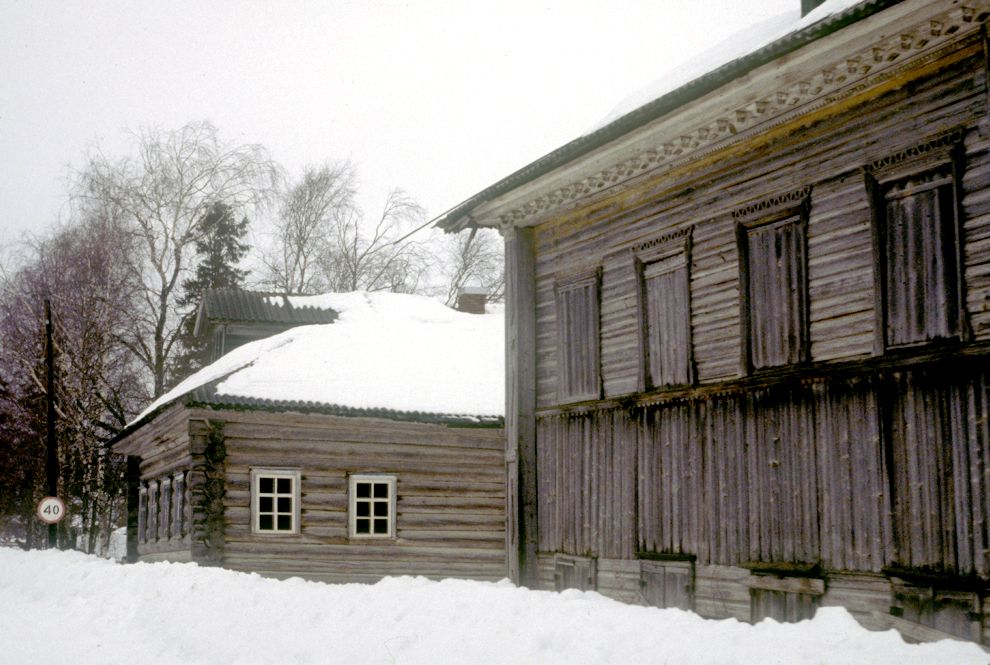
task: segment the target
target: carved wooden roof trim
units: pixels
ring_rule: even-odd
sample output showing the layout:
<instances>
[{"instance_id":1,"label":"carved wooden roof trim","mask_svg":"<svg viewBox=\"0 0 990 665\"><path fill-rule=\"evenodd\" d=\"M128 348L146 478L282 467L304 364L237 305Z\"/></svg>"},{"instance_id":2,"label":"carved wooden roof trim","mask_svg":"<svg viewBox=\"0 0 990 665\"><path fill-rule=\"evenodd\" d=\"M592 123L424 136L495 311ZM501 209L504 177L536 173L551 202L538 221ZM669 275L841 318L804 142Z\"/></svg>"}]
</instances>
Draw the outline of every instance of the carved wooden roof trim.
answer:
<instances>
[{"instance_id":1,"label":"carved wooden roof trim","mask_svg":"<svg viewBox=\"0 0 990 665\"><path fill-rule=\"evenodd\" d=\"M716 117L707 119L690 130L655 142L632 157L625 159L580 180L533 198L498 215L497 224L504 227L529 223L555 210L607 192L634 179L655 176L690 162L713 154L740 140L782 125L878 86L911 70L936 61L961 47L962 43L980 38L980 27L990 14L990 0L975 0L965 5L955 5L914 25L910 30L898 31L857 50L852 54L835 58L810 75Z\"/></svg>"}]
</instances>

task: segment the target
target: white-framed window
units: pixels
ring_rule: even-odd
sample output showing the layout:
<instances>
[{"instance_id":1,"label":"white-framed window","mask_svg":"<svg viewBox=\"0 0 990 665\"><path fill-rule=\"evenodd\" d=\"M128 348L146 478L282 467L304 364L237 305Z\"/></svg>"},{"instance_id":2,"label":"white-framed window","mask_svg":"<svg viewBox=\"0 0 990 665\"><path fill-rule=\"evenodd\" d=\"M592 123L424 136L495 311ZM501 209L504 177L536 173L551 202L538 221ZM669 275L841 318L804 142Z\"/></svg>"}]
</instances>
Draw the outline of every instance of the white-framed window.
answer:
<instances>
[{"instance_id":1,"label":"white-framed window","mask_svg":"<svg viewBox=\"0 0 990 665\"><path fill-rule=\"evenodd\" d=\"M349 477L349 535L353 538L394 538L396 531L396 477L387 475L356 474Z\"/></svg>"},{"instance_id":2,"label":"white-framed window","mask_svg":"<svg viewBox=\"0 0 990 665\"><path fill-rule=\"evenodd\" d=\"M296 469L260 469L251 470L252 532L258 534L294 534L299 532L300 500L300 471Z\"/></svg>"}]
</instances>

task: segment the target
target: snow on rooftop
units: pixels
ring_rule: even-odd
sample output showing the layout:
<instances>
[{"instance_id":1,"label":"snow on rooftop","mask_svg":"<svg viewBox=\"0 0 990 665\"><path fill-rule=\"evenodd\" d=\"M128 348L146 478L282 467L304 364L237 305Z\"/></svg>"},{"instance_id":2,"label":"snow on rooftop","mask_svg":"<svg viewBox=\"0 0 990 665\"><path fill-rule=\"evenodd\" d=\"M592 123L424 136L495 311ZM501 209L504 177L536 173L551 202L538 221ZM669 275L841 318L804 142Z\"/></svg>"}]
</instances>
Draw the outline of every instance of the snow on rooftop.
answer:
<instances>
[{"instance_id":1,"label":"snow on rooftop","mask_svg":"<svg viewBox=\"0 0 990 665\"><path fill-rule=\"evenodd\" d=\"M791 34L859 4L863 0L827 0L804 17L800 16L799 3L795 0L794 9L772 17L765 18L708 49L691 56L686 60L661 73L655 80L626 97L606 116L584 133L590 134L629 113L685 85L698 78Z\"/></svg>"},{"instance_id":2,"label":"snow on rooftop","mask_svg":"<svg viewBox=\"0 0 990 665\"><path fill-rule=\"evenodd\" d=\"M504 414L503 308L489 306L490 313L480 315L457 312L430 298L405 294L356 292L315 296L289 296L294 307L309 306L334 309L340 314L336 323L297 327L269 338L241 346L196 373L153 402L132 424L164 405L201 386L222 379L217 386L217 395L254 399L305 402L359 408L489 417Z\"/></svg>"},{"instance_id":3,"label":"snow on rooftop","mask_svg":"<svg viewBox=\"0 0 990 665\"><path fill-rule=\"evenodd\" d=\"M327 585L294 578L283 581L192 564L162 563L117 564L75 552L0 550L0 663L96 665L139 663L143 665L365 664L440 665L487 664L649 665L670 664L711 665L986 665L990 657L975 644L949 640L932 644L908 645L894 631L868 632L841 607L821 607L814 619L785 625L768 619L752 626L736 620L706 620L691 612L626 605L595 593L572 590L559 593L516 588L507 582L489 583L455 580L432 581L419 577L387 578L376 584Z\"/></svg>"}]
</instances>

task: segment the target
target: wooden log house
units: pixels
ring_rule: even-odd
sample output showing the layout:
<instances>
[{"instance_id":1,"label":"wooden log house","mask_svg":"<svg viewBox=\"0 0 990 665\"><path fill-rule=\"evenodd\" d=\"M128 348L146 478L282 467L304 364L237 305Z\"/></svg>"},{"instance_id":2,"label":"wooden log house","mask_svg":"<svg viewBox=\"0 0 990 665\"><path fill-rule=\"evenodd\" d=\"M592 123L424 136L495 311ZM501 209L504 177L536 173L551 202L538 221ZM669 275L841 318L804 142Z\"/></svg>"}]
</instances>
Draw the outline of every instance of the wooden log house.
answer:
<instances>
[{"instance_id":1,"label":"wooden log house","mask_svg":"<svg viewBox=\"0 0 990 665\"><path fill-rule=\"evenodd\" d=\"M292 298L297 308L332 312L331 324L302 327L237 348L157 400L113 441L113 450L128 457L128 554L131 561L192 561L277 577L296 576L330 582L373 582L384 576L402 574L496 580L505 577L505 488L503 459L503 330L501 313L462 314L421 296L356 293ZM248 301L240 294L228 310Z\"/></svg>"},{"instance_id":2,"label":"wooden log house","mask_svg":"<svg viewBox=\"0 0 990 665\"><path fill-rule=\"evenodd\" d=\"M507 394L508 550L513 579L533 588L583 587L631 602L690 608L707 617L798 620L826 605L843 605L867 627L896 627L917 640L952 635L990 644L990 154L987 0L871 0L854 4L829 0L770 42L615 118L489 187L454 209L439 224L448 230L486 226L503 230L507 255Z\"/></svg>"},{"instance_id":3,"label":"wooden log house","mask_svg":"<svg viewBox=\"0 0 990 665\"><path fill-rule=\"evenodd\" d=\"M337 315L331 308L312 305L313 299L291 297L287 295L266 293L234 288L210 289L203 298L198 309L193 332L194 337L205 341L208 359L212 362L245 343L266 338L300 325L333 323ZM302 304L294 305L293 300Z\"/></svg>"}]
</instances>

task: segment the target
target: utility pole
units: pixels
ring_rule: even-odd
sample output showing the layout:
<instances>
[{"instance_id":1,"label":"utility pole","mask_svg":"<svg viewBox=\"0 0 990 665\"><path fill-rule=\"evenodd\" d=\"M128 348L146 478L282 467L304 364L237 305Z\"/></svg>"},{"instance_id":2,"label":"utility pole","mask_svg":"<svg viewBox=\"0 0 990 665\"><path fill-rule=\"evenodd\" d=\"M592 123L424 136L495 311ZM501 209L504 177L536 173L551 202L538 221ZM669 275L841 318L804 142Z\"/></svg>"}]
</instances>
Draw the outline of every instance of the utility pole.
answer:
<instances>
[{"instance_id":1,"label":"utility pole","mask_svg":"<svg viewBox=\"0 0 990 665\"><path fill-rule=\"evenodd\" d=\"M47 386L47 455L46 459L47 493L49 497L58 497L58 487L59 463L57 453L55 395L55 377L51 301L47 298L44 302L45 308L45 335ZM57 523L49 523L48 528L48 548L57 548Z\"/></svg>"}]
</instances>

